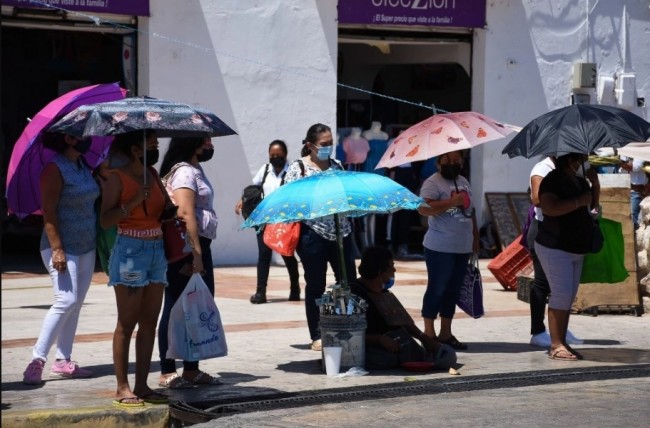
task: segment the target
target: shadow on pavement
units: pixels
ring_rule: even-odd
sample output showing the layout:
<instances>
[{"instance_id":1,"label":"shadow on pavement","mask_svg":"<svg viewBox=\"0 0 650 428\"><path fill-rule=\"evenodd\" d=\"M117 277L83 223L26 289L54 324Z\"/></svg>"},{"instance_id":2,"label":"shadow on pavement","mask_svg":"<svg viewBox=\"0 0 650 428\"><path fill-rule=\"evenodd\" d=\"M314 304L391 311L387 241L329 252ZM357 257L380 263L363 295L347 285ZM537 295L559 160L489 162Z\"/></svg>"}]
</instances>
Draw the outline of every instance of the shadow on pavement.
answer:
<instances>
[{"instance_id":1,"label":"shadow on pavement","mask_svg":"<svg viewBox=\"0 0 650 428\"><path fill-rule=\"evenodd\" d=\"M650 363L650 350L629 349L621 348L610 348L606 349L600 348L580 348L579 351L583 355L585 360L590 361L629 364L633 364Z\"/></svg>"}]
</instances>

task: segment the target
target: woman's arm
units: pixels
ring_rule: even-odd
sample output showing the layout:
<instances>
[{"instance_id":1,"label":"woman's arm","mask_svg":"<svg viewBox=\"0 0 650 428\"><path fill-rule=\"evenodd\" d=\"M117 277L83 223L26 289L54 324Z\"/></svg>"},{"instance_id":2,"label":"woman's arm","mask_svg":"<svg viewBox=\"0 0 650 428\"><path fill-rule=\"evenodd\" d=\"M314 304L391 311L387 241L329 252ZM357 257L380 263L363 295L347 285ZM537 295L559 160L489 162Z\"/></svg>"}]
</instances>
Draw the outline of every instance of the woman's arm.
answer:
<instances>
[{"instance_id":1,"label":"woman's arm","mask_svg":"<svg viewBox=\"0 0 650 428\"><path fill-rule=\"evenodd\" d=\"M418 208L418 214L425 216L435 216L440 214L444 212L453 207L460 206L464 204L464 196L460 193L452 195L449 199L441 200L425 199L426 205L421 205Z\"/></svg>"},{"instance_id":2,"label":"woman's arm","mask_svg":"<svg viewBox=\"0 0 650 428\"><path fill-rule=\"evenodd\" d=\"M202 254L199 237L199 230L195 212L196 193L191 189L182 187L174 190L173 195L178 208L177 216L185 222L187 231L188 243L192 249L193 259L193 273L199 273L203 272Z\"/></svg>"},{"instance_id":3,"label":"woman's arm","mask_svg":"<svg viewBox=\"0 0 650 428\"><path fill-rule=\"evenodd\" d=\"M541 206L540 205L539 194L539 188L542 181L544 177L537 175L535 175L531 177L531 202L537 207Z\"/></svg>"},{"instance_id":4,"label":"woman's arm","mask_svg":"<svg viewBox=\"0 0 650 428\"><path fill-rule=\"evenodd\" d=\"M546 192L540 195L540 205L544 215L557 216L567 214L577 209L582 206L587 206L591 204L592 198L592 192L585 192L576 197L560 199L557 195L551 192Z\"/></svg>"},{"instance_id":5,"label":"woman's arm","mask_svg":"<svg viewBox=\"0 0 650 428\"><path fill-rule=\"evenodd\" d=\"M44 231L50 245L52 252L52 259L53 267L60 272L66 270L66 259L64 250L59 232L57 210L59 201L63 187L63 180L57 165L50 163L45 166L40 176L40 181L42 205L41 207L43 215L44 225Z\"/></svg>"}]
</instances>

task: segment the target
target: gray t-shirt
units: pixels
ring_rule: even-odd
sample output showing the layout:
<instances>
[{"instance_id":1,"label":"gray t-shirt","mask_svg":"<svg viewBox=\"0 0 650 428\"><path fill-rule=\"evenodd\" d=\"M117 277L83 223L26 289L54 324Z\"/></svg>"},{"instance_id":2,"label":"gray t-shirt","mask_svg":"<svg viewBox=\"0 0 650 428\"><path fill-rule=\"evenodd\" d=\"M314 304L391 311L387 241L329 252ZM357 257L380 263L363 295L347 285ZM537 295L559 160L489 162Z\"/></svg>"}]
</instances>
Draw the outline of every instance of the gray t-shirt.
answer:
<instances>
[{"instance_id":1,"label":"gray t-shirt","mask_svg":"<svg viewBox=\"0 0 650 428\"><path fill-rule=\"evenodd\" d=\"M464 210L457 207L451 208L435 216L428 216L428 229L424 237L423 246L430 250L449 253L471 253L473 244L473 225L471 217L466 217L463 213L469 215L473 207L469 182L463 176L458 176L456 180L459 191L466 191L470 198L470 206ZM453 180L446 179L436 172L424 182L420 191L420 196L424 199L441 200L450 199L452 191L456 190Z\"/></svg>"}]
</instances>

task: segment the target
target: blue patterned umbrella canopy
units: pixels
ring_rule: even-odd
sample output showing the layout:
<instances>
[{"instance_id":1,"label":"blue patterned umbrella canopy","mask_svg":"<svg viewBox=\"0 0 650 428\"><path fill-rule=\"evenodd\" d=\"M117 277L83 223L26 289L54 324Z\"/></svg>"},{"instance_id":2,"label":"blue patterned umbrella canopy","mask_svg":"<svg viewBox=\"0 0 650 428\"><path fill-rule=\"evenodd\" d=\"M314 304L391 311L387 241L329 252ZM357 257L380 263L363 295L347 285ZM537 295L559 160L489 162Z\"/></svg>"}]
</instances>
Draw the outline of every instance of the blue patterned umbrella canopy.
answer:
<instances>
[{"instance_id":1,"label":"blue patterned umbrella canopy","mask_svg":"<svg viewBox=\"0 0 650 428\"><path fill-rule=\"evenodd\" d=\"M117 101L85 105L74 110L50 127L48 131L65 133L79 137L94 136L112 136L138 130L155 130L158 137L223 136L237 134L213 113L200 107L148 97L132 97Z\"/></svg>"},{"instance_id":2,"label":"blue patterned umbrella canopy","mask_svg":"<svg viewBox=\"0 0 650 428\"><path fill-rule=\"evenodd\" d=\"M241 226L241 228L258 226L264 224L311 220L336 214L351 217L356 217L374 213L389 213L402 209L417 209L423 200L404 187L389 178L372 173L329 170L319 174L313 175L284 185L266 197L261 202Z\"/></svg>"}]
</instances>

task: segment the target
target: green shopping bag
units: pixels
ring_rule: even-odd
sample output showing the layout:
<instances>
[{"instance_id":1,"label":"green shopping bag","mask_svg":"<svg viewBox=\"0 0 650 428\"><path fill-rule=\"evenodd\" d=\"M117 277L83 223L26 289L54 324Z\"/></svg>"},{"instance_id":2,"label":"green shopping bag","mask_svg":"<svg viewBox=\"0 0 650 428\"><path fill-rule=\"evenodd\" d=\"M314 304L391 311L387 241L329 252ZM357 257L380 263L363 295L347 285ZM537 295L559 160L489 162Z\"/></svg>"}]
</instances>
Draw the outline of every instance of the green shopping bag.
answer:
<instances>
[{"instance_id":1,"label":"green shopping bag","mask_svg":"<svg viewBox=\"0 0 650 428\"><path fill-rule=\"evenodd\" d=\"M618 283L624 281L629 275L624 263L624 242L621 223L605 218L600 218L598 222L604 238L604 244L602 249L597 253L592 253L586 254L583 265L580 283Z\"/></svg>"}]
</instances>

